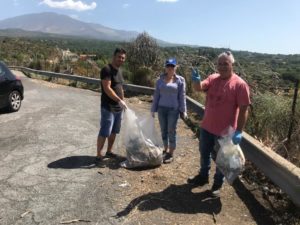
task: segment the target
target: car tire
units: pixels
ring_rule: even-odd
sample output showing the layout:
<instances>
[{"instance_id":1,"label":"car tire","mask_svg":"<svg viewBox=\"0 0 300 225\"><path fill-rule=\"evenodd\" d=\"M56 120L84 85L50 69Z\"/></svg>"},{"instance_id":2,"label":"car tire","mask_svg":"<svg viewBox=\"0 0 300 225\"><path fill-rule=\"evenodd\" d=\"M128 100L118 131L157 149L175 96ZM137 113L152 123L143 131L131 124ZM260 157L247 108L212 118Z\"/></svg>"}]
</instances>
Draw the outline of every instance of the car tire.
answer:
<instances>
[{"instance_id":1,"label":"car tire","mask_svg":"<svg viewBox=\"0 0 300 225\"><path fill-rule=\"evenodd\" d=\"M21 94L17 91L15 90L11 92L9 96L9 110L13 112L15 112L19 110L21 106L21 100L22 102Z\"/></svg>"}]
</instances>

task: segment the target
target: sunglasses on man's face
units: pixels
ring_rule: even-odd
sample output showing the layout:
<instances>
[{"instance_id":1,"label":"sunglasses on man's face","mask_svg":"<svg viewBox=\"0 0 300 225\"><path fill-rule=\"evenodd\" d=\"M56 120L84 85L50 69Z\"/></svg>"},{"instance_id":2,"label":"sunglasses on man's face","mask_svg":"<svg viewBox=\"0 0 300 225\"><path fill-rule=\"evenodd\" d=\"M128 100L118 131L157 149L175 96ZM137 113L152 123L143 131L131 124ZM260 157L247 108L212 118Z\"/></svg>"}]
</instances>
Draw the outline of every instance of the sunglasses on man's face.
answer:
<instances>
[{"instance_id":1,"label":"sunglasses on man's face","mask_svg":"<svg viewBox=\"0 0 300 225\"><path fill-rule=\"evenodd\" d=\"M174 65L169 64L171 65L166 65L167 68L174 68L176 66Z\"/></svg>"}]
</instances>

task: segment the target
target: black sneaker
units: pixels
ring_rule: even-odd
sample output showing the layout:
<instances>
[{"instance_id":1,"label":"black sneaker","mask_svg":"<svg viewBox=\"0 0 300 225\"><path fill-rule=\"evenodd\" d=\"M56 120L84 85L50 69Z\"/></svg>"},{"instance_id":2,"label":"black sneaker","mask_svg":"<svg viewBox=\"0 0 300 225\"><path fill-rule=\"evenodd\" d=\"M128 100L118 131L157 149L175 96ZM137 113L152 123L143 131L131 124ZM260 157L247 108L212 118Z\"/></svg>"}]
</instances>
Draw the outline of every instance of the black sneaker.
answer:
<instances>
[{"instance_id":1,"label":"black sneaker","mask_svg":"<svg viewBox=\"0 0 300 225\"><path fill-rule=\"evenodd\" d=\"M192 177L188 178L187 182L190 184L198 186L204 186L204 185L209 183L208 177L205 177L199 174L194 177Z\"/></svg>"},{"instance_id":2,"label":"black sneaker","mask_svg":"<svg viewBox=\"0 0 300 225\"><path fill-rule=\"evenodd\" d=\"M163 159L163 163L167 164L172 162L173 160L173 155L169 153L166 153Z\"/></svg>"},{"instance_id":3,"label":"black sneaker","mask_svg":"<svg viewBox=\"0 0 300 225\"><path fill-rule=\"evenodd\" d=\"M95 165L98 167L103 167L103 157L98 157L98 155L95 159Z\"/></svg>"},{"instance_id":4,"label":"black sneaker","mask_svg":"<svg viewBox=\"0 0 300 225\"><path fill-rule=\"evenodd\" d=\"M213 185L210 191L211 191L211 196L216 198L219 197L220 197L220 192L222 185L218 185L214 184Z\"/></svg>"},{"instance_id":5,"label":"black sneaker","mask_svg":"<svg viewBox=\"0 0 300 225\"><path fill-rule=\"evenodd\" d=\"M164 159L167 152L168 151L163 151L162 154L163 159Z\"/></svg>"},{"instance_id":6,"label":"black sneaker","mask_svg":"<svg viewBox=\"0 0 300 225\"><path fill-rule=\"evenodd\" d=\"M95 159L95 163L98 163L103 161L103 157L96 156Z\"/></svg>"},{"instance_id":7,"label":"black sneaker","mask_svg":"<svg viewBox=\"0 0 300 225\"><path fill-rule=\"evenodd\" d=\"M111 152L106 152L105 157L108 158L117 158L117 154L115 154Z\"/></svg>"}]
</instances>

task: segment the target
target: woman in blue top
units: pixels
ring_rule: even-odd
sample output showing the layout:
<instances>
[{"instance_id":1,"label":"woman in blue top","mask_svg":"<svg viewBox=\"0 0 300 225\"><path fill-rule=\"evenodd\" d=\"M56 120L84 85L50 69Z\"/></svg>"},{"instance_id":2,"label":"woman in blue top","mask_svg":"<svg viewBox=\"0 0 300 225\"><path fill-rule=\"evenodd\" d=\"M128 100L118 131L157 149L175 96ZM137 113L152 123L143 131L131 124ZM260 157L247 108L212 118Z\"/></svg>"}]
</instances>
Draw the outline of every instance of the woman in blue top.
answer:
<instances>
[{"instance_id":1,"label":"woman in blue top","mask_svg":"<svg viewBox=\"0 0 300 225\"><path fill-rule=\"evenodd\" d=\"M165 73L161 75L156 84L151 111L153 117L155 116L155 112L158 112L158 117L161 130L161 133L164 146L163 159L163 163L169 163L173 161L173 154L176 147L176 134L177 122L180 114L181 118L186 118L186 97L185 91L186 87L185 80L181 75L176 74L176 69L177 65L175 57L170 59L166 60L165 67Z\"/></svg>"}]
</instances>

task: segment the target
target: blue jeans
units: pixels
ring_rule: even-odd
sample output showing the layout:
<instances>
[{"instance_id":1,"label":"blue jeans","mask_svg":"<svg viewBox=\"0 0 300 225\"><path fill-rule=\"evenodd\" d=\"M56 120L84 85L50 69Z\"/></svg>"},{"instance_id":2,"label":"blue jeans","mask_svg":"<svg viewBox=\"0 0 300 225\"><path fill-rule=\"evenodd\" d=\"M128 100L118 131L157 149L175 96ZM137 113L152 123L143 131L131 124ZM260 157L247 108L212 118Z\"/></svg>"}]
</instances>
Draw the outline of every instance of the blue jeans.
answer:
<instances>
[{"instance_id":1,"label":"blue jeans","mask_svg":"<svg viewBox=\"0 0 300 225\"><path fill-rule=\"evenodd\" d=\"M200 171L200 175L204 177L208 177L209 175L209 171L211 167L211 157L215 162L217 154L219 147L220 147L218 141L217 143L218 136L211 133L202 128L201 127L200 135L199 152L200 150L201 158L200 163L201 167ZM224 181L224 176L220 170L216 167L216 172L214 176L214 184L218 185L222 185Z\"/></svg>"},{"instance_id":2,"label":"blue jeans","mask_svg":"<svg viewBox=\"0 0 300 225\"><path fill-rule=\"evenodd\" d=\"M169 107L165 107L159 106L158 109L158 117L161 130L161 132L163 143L165 148L169 147L171 149L176 149L176 134L177 122L179 117L179 113L178 109L171 108Z\"/></svg>"},{"instance_id":3,"label":"blue jeans","mask_svg":"<svg viewBox=\"0 0 300 225\"><path fill-rule=\"evenodd\" d=\"M123 115L123 111L116 112L112 112L104 107L101 107L101 113L100 130L98 136L107 137L109 137L112 133L116 134L120 132L122 116Z\"/></svg>"}]
</instances>

